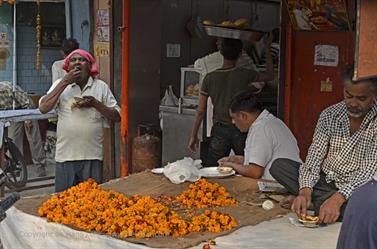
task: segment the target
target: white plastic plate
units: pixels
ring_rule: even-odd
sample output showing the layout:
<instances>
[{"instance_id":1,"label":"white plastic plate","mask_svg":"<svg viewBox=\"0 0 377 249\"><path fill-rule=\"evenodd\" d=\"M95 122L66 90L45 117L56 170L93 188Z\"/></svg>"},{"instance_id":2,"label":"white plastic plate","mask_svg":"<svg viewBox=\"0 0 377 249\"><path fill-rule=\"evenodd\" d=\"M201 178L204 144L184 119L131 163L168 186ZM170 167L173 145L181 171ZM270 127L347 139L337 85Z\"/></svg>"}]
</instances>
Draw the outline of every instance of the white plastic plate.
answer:
<instances>
[{"instance_id":1,"label":"white plastic plate","mask_svg":"<svg viewBox=\"0 0 377 249\"><path fill-rule=\"evenodd\" d=\"M202 177L209 178L221 178L231 176L235 174L235 171L233 170L227 173L220 173L217 169L217 167L204 167L199 170Z\"/></svg>"},{"instance_id":2,"label":"white plastic plate","mask_svg":"<svg viewBox=\"0 0 377 249\"><path fill-rule=\"evenodd\" d=\"M162 174L164 170L164 168L155 168L150 171L153 173L158 174Z\"/></svg>"}]
</instances>

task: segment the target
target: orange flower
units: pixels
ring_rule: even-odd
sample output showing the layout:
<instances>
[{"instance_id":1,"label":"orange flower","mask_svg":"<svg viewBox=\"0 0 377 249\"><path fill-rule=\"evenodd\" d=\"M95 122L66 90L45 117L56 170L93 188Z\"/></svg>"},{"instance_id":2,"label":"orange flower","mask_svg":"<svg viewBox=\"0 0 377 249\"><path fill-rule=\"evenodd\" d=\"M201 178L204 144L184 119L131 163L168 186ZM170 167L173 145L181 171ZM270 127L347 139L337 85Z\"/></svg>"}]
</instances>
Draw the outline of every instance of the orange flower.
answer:
<instances>
[{"instance_id":1,"label":"orange flower","mask_svg":"<svg viewBox=\"0 0 377 249\"><path fill-rule=\"evenodd\" d=\"M228 215L207 210L201 215L192 217L190 221L185 220L167 207L149 196L140 196L136 195L130 198L112 190L104 191L94 180L90 179L89 180L53 196L39 207L38 215L46 218L48 222L53 221L53 222L71 225L86 231L95 231L111 235L119 234L120 238L126 238L132 236L139 238L148 238L159 235L171 236L183 236L191 232L207 231L216 232L233 228L238 225L235 220ZM211 202L218 206L223 204L228 205L234 204L235 200L230 197L221 197L226 196L227 192L217 185L202 180L198 185L190 185L189 190L176 198L188 206L207 207ZM197 198L196 194L199 190L202 198ZM220 190L224 193L219 197Z\"/></svg>"},{"instance_id":2,"label":"orange flower","mask_svg":"<svg viewBox=\"0 0 377 249\"><path fill-rule=\"evenodd\" d=\"M189 208L193 207L204 208L222 206L228 206L236 204L236 200L230 196L224 187L220 186L216 183L212 184L204 179L200 179L200 180L194 183L189 185L189 190L185 191L180 195L175 198L180 201Z\"/></svg>"}]
</instances>

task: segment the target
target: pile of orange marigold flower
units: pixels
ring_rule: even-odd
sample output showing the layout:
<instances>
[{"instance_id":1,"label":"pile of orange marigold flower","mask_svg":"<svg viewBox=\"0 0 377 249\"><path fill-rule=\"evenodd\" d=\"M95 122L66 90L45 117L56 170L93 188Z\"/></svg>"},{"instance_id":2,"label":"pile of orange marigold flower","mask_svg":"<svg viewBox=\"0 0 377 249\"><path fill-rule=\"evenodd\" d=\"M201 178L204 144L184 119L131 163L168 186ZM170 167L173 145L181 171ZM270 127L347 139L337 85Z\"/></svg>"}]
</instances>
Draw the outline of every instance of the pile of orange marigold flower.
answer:
<instances>
[{"instance_id":1,"label":"pile of orange marigold flower","mask_svg":"<svg viewBox=\"0 0 377 249\"><path fill-rule=\"evenodd\" d=\"M198 232L203 231L218 232L231 229L237 226L235 219L229 215L207 210L201 215L192 217L190 221L186 221L176 213L149 196L141 196L136 195L130 198L112 190L108 191L103 190L96 182L91 179L54 196L41 205L38 211L39 216L46 217L47 221L51 221L73 226L88 231L96 231L123 238L134 236L137 238L148 238L158 236L183 236L191 232Z\"/></svg>"},{"instance_id":2,"label":"pile of orange marigold flower","mask_svg":"<svg viewBox=\"0 0 377 249\"><path fill-rule=\"evenodd\" d=\"M191 207L206 208L213 207L228 206L236 204L236 199L232 198L225 188L221 186L217 183L210 183L204 179L200 179L200 180L194 183L189 185L189 189L185 191L180 195L175 198L180 201L185 205L190 208Z\"/></svg>"},{"instance_id":3,"label":"pile of orange marigold flower","mask_svg":"<svg viewBox=\"0 0 377 249\"><path fill-rule=\"evenodd\" d=\"M202 214L198 216L194 216L191 221L189 228L190 232L210 231L211 232L218 233L225 230L229 230L237 226L238 225L234 218L226 214L223 214L219 212L207 210L204 210L206 211Z\"/></svg>"}]
</instances>

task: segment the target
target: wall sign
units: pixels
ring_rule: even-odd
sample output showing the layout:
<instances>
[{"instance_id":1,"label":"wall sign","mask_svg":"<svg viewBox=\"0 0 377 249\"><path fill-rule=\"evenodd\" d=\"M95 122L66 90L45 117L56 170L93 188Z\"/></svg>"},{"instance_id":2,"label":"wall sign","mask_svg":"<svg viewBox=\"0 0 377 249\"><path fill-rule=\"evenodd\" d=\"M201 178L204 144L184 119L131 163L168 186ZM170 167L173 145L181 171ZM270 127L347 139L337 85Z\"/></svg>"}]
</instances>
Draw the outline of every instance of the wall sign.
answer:
<instances>
[{"instance_id":1,"label":"wall sign","mask_svg":"<svg viewBox=\"0 0 377 249\"><path fill-rule=\"evenodd\" d=\"M315 46L314 59L314 65L320 66L337 67L339 60L339 50L338 46L328 45L317 45Z\"/></svg>"},{"instance_id":2,"label":"wall sign","mask_svg":"<svg viewBox=\"0 0 377 249\"><path fill-rule=\"evenodd\" d=\"M95 53L97 57L111 56L110 55L110 47L108 43L97 43L95 46Z\"/></svg>"},{"instance_id":3,"label":"wall sign","mask_svg":"<svg viewBox=\"0 0 377 249\"><path fill-rule=\"evenodd\" d=\"M322 92L332 92L333 90L333 82L329 79L331 78L327 77L326 80L321 81L320 90Z\"/></svg>"},{"instance_id":4,"label":"wall sign","mask_svg":"<svg viewBox=\"0 0 377 249\"><path fill-rule=\"evenodd\" d=\"M96 25L99 26L109 26L109 11L106 9L99 9L97 12L97 16Z\"/></svg>"},{"instance_id":5,"label":"wall sign","mask_svg":"<svg viewBox=\"0 0 377 249\"><path fill-rule=\"evenodd\" d=\"M110 41L110 37L109 18L109 10L105 9L99 9L101 10L97 10L96 22L97 40L99 42L108 42Z\"/></svg>"},{"instance_id":6,"label":"wall sign","mask_svg":"<svg viewBox=\"0 0 377 249\"><path fill-rule=\"evenodd\" d=\"M170 58L179 58L180 56L180 44L173 44L169 43L166 45L166 49L167 57Z\"/></svg>"}]
</instances>

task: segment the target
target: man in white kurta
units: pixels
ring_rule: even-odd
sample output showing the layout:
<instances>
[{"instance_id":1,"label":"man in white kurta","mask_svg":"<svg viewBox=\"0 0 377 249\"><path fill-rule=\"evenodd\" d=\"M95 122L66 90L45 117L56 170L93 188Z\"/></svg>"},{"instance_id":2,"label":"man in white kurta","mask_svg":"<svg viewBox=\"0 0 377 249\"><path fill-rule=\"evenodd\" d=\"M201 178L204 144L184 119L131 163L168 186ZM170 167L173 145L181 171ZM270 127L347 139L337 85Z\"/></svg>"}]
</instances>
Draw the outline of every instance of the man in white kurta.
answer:
<instances>
[{"instance_id":1,"label":"man in white kurta","mask_svg":"<svg viewBox=\"0 0 377 249\"><path fill-rule=\"evenodd\" d=\"M42 113L48 112L52 109L56 108L58 116L56 152L55 158L56 164L55 192L59 192L65 190L89 178L93 178L98 183L102 183L103 140L103 129L108 125L108 121L116 122L120 121L120 109L107 84L103 81L96 78L98 71L94 58L90 54L83 50L77 49L67 56L63 65L63 69L68 72L63 78L54 82L51 88L46 95L41 98L39 108Z\"/></svg>"}]
</instances>

